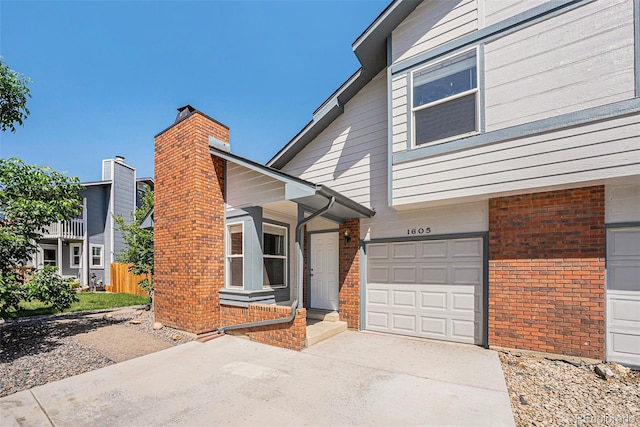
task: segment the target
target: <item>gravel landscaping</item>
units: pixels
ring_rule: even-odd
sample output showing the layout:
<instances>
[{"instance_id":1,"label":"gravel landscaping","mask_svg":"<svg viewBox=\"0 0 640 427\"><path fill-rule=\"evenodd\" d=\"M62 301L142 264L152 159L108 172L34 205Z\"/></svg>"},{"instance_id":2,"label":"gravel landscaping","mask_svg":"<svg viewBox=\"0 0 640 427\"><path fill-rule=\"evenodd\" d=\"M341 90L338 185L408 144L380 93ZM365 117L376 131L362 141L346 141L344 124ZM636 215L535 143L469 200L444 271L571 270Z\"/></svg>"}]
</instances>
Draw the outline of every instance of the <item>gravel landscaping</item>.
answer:
<instances>
[{"instance_id":1,"label":"gravel landscaping","mask_svg":"<svg viewBox=\"0 0 640 427\"><path fill-rule=\"evenodd\" d=\"M516 426L640 426L640 373L616 364L610 363L604 365L615 375L605 380L594 372L594 367L590 365L576 365L566 362L525 355L516 355L508 353L499 353L509 393Z\"/></svg>"},{"instance_id":2,"label":"gravel landscaping","mask_svg":"<svg viewBox=\"0 0 640 427\"><path fill-rule=\"evenodd\" d=\"M82 343L78 337L111 325L122 325L143 332L153 338L177 345L193 340L194 336L166 327L157 330L153 329L153 313L140 308L126 308L92 313L84 312L8 320L0 326L0 397L65 378L110 365L116 363L91 346ZM109 340L115 351L128 351L118 347L118 340Z\"/></svg>"}]
</instances>

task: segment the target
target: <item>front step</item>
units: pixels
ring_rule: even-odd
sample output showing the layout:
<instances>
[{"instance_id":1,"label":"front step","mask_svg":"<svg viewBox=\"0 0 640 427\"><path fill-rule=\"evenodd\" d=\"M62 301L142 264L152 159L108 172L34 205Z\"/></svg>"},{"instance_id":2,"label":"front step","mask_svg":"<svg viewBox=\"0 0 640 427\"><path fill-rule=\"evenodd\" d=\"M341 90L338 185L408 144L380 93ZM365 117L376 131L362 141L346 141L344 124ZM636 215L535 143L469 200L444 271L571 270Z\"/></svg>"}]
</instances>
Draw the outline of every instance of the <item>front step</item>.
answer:
<instances>
[{"instance_id":1,"label":"front step","mask_svg":"<svg viewBox=\"0 0 640 427\"><path fill-rule=\"evenodd\" d=\"M335 322L339 321L339 315L337 311L326 310L316 309L308 309L307 311L306 318L309 319L324 321L331 322Z\"/></svg>"},{"instance_id":2,"label":"front step","mask_svg":"<svg viewBox=\"0 0 640 427\"><path fill-rule=\"evenodd\" d=\"M309 347L334 336L342 332L347 330L347 322L341 321L312 321L307 323L305 347Z\"/></svg>"}]
</instances>

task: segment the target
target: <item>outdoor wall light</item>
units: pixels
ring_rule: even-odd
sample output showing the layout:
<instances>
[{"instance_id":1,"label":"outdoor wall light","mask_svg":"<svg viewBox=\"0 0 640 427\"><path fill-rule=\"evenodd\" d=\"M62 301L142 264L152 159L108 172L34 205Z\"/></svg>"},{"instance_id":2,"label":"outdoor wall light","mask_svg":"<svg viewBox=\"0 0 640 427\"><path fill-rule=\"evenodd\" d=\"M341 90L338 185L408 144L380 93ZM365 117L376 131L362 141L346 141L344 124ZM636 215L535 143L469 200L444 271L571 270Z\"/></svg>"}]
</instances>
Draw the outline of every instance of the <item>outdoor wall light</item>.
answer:
<instances>
[{"instance_id":1,"label":"outdoor wall light","mask_svg":"<svg viewBox=\"0 0 640 427\"><path fill-rule=\"evenodd\" d=\"M351 232L348 228L343 232L344 238L345 243L349 243L351 242L351 238L350 236Z\"/></svg>"}]
</instances>

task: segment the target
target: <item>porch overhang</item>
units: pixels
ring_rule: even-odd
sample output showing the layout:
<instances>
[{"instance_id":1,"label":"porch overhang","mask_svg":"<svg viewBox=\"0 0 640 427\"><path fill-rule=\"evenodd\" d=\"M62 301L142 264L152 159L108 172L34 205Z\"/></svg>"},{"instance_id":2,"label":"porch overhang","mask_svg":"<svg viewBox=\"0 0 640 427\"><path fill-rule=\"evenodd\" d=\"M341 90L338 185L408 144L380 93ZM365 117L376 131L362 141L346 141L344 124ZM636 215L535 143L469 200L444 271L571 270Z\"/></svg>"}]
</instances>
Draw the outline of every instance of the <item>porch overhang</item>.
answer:
<instances>
[{"instance_id":1,"label":"porch overhang","mask_svg":"<svg viewBox=\"0 0 640 427\"><path fill-rule=\"evenodd\" d=\"M215 139L211 138L209 146L211 154L225 160L247 168L284 183L284 200L294 202L310 212L314 212L327 205L328 201L334 197L335 201L330 210L324 212L321 216L332 221L342 223L349 219L372 217L376 212L335 191L324 185L317 184L298 178L277 170L231 153L222 148Z\"/></svg>"}]
</instances>

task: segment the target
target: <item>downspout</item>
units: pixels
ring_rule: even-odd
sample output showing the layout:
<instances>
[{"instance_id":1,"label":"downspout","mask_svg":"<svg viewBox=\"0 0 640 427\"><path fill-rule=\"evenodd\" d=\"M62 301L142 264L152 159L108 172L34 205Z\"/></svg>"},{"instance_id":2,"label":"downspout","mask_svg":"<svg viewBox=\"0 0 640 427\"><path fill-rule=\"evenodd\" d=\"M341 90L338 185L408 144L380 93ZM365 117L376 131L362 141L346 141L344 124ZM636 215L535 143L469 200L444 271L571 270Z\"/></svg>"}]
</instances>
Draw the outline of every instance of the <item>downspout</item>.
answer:
<instances>
[{"instance_id":1,"label":"downspout","mask_svg":"<svg viewBox=\"0 0 640 427\"><path fill-rule=\"evenodd\" d=\"M291 306L291 312L289 316L285 318L282 318L267 320L253 322L234 325L223 326L217 329L215 333L221 334L227 331L232 330L248 328L284 323L288 323L292 321L295 317L295 316L298 301L297 297L293 302Z\"/></svg>"},{"instance_id":2,"label":"downspout","mask_svg":"<svg viewBox=\"0 0 640 427\"><path fill-rule=\"evenodd\" d=\"M290 315L286 318L282 318L259 321L234 325L224 326L217 329L216 333L221 334L231 330L243 329L292 322L295 316L299 300L301 302L301 297L303 290L303 258L302 244L300 244L298 251L298 292L297 296L292 303ZM335 202L335 197L331 197L327 205L309 216L299 221L296 227L296 237L300 243L303 241L304 236L301 235L302 227L311 220L329 210Z\"/></svg>"}]
</instances>

